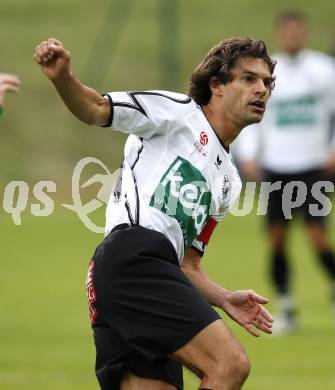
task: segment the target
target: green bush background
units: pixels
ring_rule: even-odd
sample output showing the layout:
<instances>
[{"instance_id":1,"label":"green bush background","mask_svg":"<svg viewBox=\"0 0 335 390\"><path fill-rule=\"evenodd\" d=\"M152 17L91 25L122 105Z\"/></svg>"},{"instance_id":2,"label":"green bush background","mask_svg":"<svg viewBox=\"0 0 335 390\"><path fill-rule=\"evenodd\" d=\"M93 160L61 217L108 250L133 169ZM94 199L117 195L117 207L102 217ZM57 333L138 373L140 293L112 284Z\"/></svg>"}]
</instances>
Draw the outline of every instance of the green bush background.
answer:
<instances>
[{"instance_id":1,"label":"green bush background","mask_svg":"<svg viewBox=\"0 0 335 390\"><path fill-rule=\"evenodd\" d=\"M123 135L113 134L108 130L92 128L81 123L68 114L50 83L42 74L32 58L35 46L43 40L52 37L59 38L72 53L72 67L77 76L84 82L102 92L114 90L176 89L182 92L186 90L189 73L199 62L212 45L224 38L234 35L251 36L265 40L271 52L275 49L273 41L273 20L277 12L286 6L301 7L311 18L311 47L329 51L334 43L335 33L333 22L335 5L331 0L303 1L242 0L238 1L198 0L169 0L177 6L178 19L177 26L171 22L171 33L166 33L162 26L167 17L161 17L160 6L165 0L102 0L93 2L85 0L2 0L0 7L0 48L1 52L0 71L20 74L22 81L22 90L19 96L12 96L8 99L5 116L1 118L0 167L0 185L12 180L54 180L62 186L67 186L74 165L81 157L91 155L98 157L111 166L118 166L122 151ZM170 60L160 54L170 42L176 49L180 69L169 81L164 75L165 63Z\"/></svg>"}]
</instances>

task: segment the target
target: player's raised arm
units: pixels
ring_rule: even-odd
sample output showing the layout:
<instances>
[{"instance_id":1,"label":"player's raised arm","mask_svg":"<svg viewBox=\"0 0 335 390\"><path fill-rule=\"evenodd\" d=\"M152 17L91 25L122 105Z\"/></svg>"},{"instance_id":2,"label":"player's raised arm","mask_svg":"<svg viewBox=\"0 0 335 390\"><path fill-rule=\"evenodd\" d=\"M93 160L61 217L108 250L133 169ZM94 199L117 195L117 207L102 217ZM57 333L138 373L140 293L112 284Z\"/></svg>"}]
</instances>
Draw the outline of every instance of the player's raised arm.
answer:
<instances>
[{"instance_id":1,"label":"player's raised arm","mask_svg":"<svg viewBox=\"0 0 335 390\"><path fill-rule=\"evenodd\" d=\"M82 84L74 75L70 69L70 61L71 55L69 51L65 49L62 43L58 39L51 38L46 41L41 42L35 49L34 59L39 64L42 71L49 79L53 83L59 94L70 111L79 119L87 124L104 125L108 122L110 114L110 107L109 102L105 99L96 91Z\"/></svg>"}]
</instances>

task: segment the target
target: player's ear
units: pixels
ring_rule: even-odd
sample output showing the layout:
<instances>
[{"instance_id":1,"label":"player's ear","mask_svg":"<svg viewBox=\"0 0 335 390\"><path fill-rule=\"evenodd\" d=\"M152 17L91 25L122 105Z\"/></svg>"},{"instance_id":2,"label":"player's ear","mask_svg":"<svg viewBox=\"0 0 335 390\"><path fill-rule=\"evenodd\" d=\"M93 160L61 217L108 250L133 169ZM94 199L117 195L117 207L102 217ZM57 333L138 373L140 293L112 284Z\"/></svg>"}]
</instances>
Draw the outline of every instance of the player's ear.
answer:
<instances>
[{"instance_id":1,"label":"player's ear","mask_svg":"<svg viewBox=\"0 0 335 390\"><path fill-rule=\"evenodd\" d=\"M209 84L210 90L211 88L212 95L218 96L222 96L222 88L223 82L216 76L212 76L210 79Z\"/></svg>"}]
</instances>

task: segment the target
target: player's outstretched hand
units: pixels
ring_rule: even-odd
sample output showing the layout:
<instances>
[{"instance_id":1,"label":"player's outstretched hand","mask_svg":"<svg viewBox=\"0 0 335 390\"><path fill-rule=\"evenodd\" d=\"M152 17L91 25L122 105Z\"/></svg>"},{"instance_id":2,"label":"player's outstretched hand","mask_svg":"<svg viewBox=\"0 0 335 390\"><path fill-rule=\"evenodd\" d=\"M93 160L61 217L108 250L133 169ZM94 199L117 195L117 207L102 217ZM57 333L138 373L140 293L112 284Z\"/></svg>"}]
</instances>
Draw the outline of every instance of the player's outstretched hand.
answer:
<instances>
[{"instance_id":1,"label":"player's outstretched hand","mask_svg":"<svg viewBox=\"0 0 335 390\"><path fill-rule=\"evenodd\" d=\"M238 290L240 291L231 292L223 304L223 310L233 319L250 333L254 336L258 337L260 335L256 328L266 333L271 334L272 332L272 327L273 319L271 315L262 305L268 303L268 299L259 295L251 290Z\"/></svg>"},{"instance_id":2,"label":"player's outstretched hand","mask_svg":"<svg viewBox=\"0 0 335 390\"><path fill-rule=\"evenodd\" d=\"M46 41L41 42L35 49L34 57L35 61L39 64L44 74L52 81L56 80L58 78L63 74L69 72L70 64L70 52L66 50L63 46L62 42L53 38L51 38Z\"/></svg>"},{"instance_id":3,"label":"player's outstretched hand","mask_svg":"<svg viewBox=\"0 0 335 390\"><path fill-rule=\"evenodd\" d=\"M20 81L18 77L18 76L12 74L0 73L0 106L3 106L4 104L5 97L6 93L11 92L15 93L19 92Z\"/></svg>"}]
</instances>

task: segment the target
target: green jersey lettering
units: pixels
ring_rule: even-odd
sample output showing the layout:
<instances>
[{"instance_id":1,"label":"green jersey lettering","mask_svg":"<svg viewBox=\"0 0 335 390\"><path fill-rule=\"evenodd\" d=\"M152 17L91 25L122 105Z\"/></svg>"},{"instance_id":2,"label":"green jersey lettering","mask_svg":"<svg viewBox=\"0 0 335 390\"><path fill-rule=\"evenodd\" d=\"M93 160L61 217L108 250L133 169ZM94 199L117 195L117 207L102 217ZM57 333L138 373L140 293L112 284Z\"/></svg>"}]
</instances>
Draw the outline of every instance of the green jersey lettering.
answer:
<instances>
[{"instance_id":1,"label":"green jersey lettering","mask_svg":"<svg viewBox=\"0 0 335 390\"><path fill-rule=\"evenodd\" d=\"M202 228L209 217L209 213L212 197L205 179L199 170L188 161L178 156L163 175L154 193L151 198L150 206L155 208L177 220L181 228L183 235L185 248L189 247L201 232Z\"/></svg>"},{"instance_id":2,"label":"green jersey lettering","mask_svg":"<svg viewBox=\"0 0 335 390\"><path fill-rule=\"evenodd\" d=\"M283 100L277 102L274 108L276 110L277 124L279 127L294 126L303 126L301 127L311 126L315 124L317 119L316 116L317 110L317 106L319 102L317 95L307 95L302 97Z\"/></svg>"}]
</instances>

